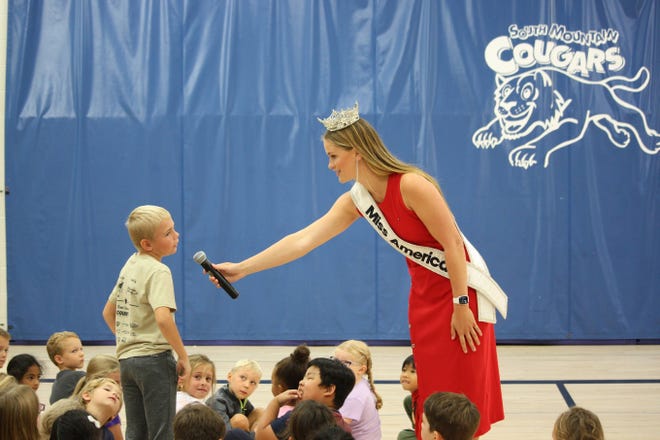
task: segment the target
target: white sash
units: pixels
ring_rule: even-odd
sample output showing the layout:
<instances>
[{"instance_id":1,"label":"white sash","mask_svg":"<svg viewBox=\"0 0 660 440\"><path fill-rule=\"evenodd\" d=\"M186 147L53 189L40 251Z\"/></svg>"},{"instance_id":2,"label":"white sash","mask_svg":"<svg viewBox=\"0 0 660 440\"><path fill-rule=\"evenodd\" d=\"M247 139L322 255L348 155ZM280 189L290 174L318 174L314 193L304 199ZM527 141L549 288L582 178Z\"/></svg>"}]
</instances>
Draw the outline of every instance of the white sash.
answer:
<instances>
[{"instance_id":1,"label":"white sash","mask_svg":"<svg viewBox=\"0 0 660 440\"><path fill-rule=\"evenodd\" d=\"M397 236L390 226L369 192L359 182L355 182L350 191L354 204L368 222L384 240L410 260L444 277L449 278L447 270L443 251L433 248L409 243ZM461 232L470 260L467 264L467 285L477 291L478 317L480 322L496 323L496 308L505 320L507 315L508 298L496 281L492 279L484 260L476 249Z\"/></svg>"}]
</instances>

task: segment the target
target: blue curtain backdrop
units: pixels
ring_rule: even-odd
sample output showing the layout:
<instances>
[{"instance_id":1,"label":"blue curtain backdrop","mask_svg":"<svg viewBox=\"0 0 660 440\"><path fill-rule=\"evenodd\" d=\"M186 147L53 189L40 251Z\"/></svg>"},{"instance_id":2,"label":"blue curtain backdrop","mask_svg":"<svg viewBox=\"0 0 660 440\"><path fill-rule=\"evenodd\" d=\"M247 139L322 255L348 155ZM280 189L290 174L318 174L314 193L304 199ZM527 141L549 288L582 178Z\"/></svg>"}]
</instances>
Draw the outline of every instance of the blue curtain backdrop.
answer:
<instances>
[{"instance_id":1,"label":"blue curtain backdrop","mask_svg":"<svg viewBox=\"0 0 660 440\"><path fill-rule=\"evenodd\" d=\"M320 138L324 129L315 119L359 100L362 116L373 124L394 153L437 176L462 230L481 252L510 299L509 318L497 322L499 340L651 339L660 337L660 276L659 189L660 9L658 1L568 0L451 1L185 0L137 1L9 0L6 137L8 313L14 339L42 341L56 330L74 330L85 340L112 340L100 313L122 265L133 250L123 222L137 204L158 204L170 209L181 237L179 251L163 261L172 268L179 309L175 317L186 340L407 340L408 277L403 258L377 237L364 220L299 261L237 281L240 298L234 301L209 283L191 256L203 249L212 261L239 261L319 217L348 186L341 186L328 167Z\"/></svg>"}]
</instances>

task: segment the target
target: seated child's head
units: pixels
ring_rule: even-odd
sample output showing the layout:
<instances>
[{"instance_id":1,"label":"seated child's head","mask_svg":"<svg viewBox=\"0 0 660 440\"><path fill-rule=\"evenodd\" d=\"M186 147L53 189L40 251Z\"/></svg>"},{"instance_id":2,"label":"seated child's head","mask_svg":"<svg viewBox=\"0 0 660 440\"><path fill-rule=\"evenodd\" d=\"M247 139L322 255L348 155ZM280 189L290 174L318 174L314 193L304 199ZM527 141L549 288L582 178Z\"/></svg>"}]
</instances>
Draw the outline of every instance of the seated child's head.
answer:
<instances>
[{"instance_id":1,"label":"seated child's head","mask_svg":"<svg viewBox=\"0 0 660 440\"><path fill-rule=\"evenodd\" d=\"M304 440L309 438L322 428L326 426L337 425L337 422L329 407L320 402L312 400L303 400L296 405L292 412L287 424L287 432L289 440Z\"/></svg>"},{"instance_id":2,"label":"seated child's head","mask_svg":"<svg viewBox=\"0 0 660 440\"><path fill-rule=\"evenodd\" d=\"M555 422L552 436L553 440L604 440L604 432L598 416L594 413L586 409L579 407L573 407L559 415Z\"/></svg>"},{"instance_id":3,"label":"seated child's head","mask_svg":"<svg viewBox=\"0 0 660 440\"><path fill-rule=\"evenodd\" d=\"M42 367L35 357L29 354L19 354L12 358L7 365L7 373L15 378L19 385L20 384L27 385L35 391L37 391L39 387L42 374Z\"/></svg>"},{"instance_id":4,"label":"seated child's head","mask_svg":"<svg viewBox=\"0 0 660 440\"><path fill-rule=\"evenodd\" d=\"M421 433L423 440L472 440L479 425L480 419L480 415L476 407L465 395L448 392L437 392L430 395L424 403L423 421Z\"/></svg>"},{"instance_id":5,"label":"seated child's head","mask_svg":"<svg viewBox=\"0 0 660 440\"><path fill-rule=\"evenodd\" d=\"M207 405L201 404L188 404L175 414L173 424L174 440L218 440L224 438L226 430L226 425L221 416Z\"/></svg>"},{"instance_id":6,"label":"seated child's head","mask_svg":"<svg viewBox=\"0 0 660 440\"><path fill-rule=\"evenodd\" d=\"M338 410L342 405L355 384L355 375L349 368L338 360L327 358L316 358L311 361L304 377L299 386L300 400L314 400L322 403L334 409Z\"/></svg>"},{"instance_id":7,"label":"seated child's head","mask_svg":"<svg viewBox=\"0 0 660 440\"><path fill-rule=\"evenodd\" d=\"M346 431L338 425L336 424L333 426L326 426L317 431L311 439L314 440L354 440L352 434Z\"/></svg>"},{"instance_id":8,"label":"seated child's head","mask_svg":"<svg viewBox=\"0 0 660 440\"><path fill-rule=\"evenodd\" d=\"M202 354L189 355L189 360L191 368L191 373L186 379L180 379L179 390L184 392L197 399L204 399L209 393L213 391L216 381L216 375L215 364L206 356Z\"/></svg>"},{"instance_id":9,"label":"seated child's head","mask_svg":"<svg viewBox=\"0 0 660 440\"><path fill-rule=\"evenodd\" d=\"M121 388L118 383L109 378L99 378L88 381L76 397L79 403L103 425L113 419L119 412L123 404Z\"/></svg>"},{"instance_id":10,"label":"seated child's head","mask_svg":"<svg viewBox=\"0 0 660 440\"><path fill-rule=\"evenodd\" d=\"M48 340L46 346L49 357L54 364L61 370L74 370L82 368L84 364L84 353L82 344L80 339L76 333L69 331L63 331L52 334Z\"/></svg>"},{"instance_id":11,"label":"seated child's head","mask_svg":"<svg viewBox=\"0 0 660 440\"><path fill-rule=\"evenodd\" d=\"M272 383L271 388L272 394L276 396L289 389L297 389L306 372L310 358L310 349L304 344L296 347L290 355L277 362L272 371L271 378Z\"/></svg>"},{"instance_id":12,"label":"seated child's head","mask_svg":"<svg viewBox=\"0 0 660 440\"><path fill-rule=\"evenodd\" d=\"M39 402L36 393L28 385L13 384L0 389L0 437L10 439L23 438L35 439L39 438L38 430L36 421L39 415Z\"/></svg>"},{"instance_id":13,"label":"seated child's head","mask_svg":"<svg viewBox=\"0 0 660 440\"><path fill-rule=\"evenodd\" d=\"M262 377L262 369L256 361L244 359L237 362L228 374L228 389L240 400L247 399L256 389Z\"/></svg>"},{"instance_id":14,"label":"seated child's head","mask_svg":"<svg viewBox=\"0 0 660 440\"><path fill-rule=\"evenodd\" d=\"M93 357L89 362L86 369L86 376L80 379L74 390L73 395L78 395L82 389L89 381L100 378L109 378L120 384L120 365L118 360L114 355L100 354Z\"/></svg>"},{"instance_id":15,"label":"seated child's head","mask_svg":"<svg viewBox=\"0 0 660 440\"><path fill-rule=\"evenodd\" d=\"M333 357L343 363L353 371L357 380L366 374L368 376L372 374L372 359L368 345L362 341L356 340L348 340L343 342L335 348L335 352Z\"/></svg>"},{"instance_id":16,"label":"seated child's head","mask_svg":"<svg viewBox=\"0 0 660 440\"><path fill-rule=\"evenodd\" d=\"M14 386L18 385L18 382L14 376L7 374L3 374L1 375L0 376L0 393L4 390Z\"/></svg>"},{"instance_id":17,"label":"seated child's head","mask_svg":"<svg viewBox=\"0 0 660 440\"><path fill-rule=\"evenodd\" d=\"M2 368L7 360L8 353L11 337L7 331L0 327L0 368Z\"/></svg>"},{"instance_id":18,"label":"seated child's head","mask_svg":"<svg viewBox=\"0 0 660 440\"><path fill-rule=\"evenodd\" d=\"M416 368L414 360L413 355L409 355L403 362L401 370L400 381L403 389L411 393L415 392L418 388Z\"/></svg>"},{"instance_id":19,"label":"seated child's head","mask_svg":"<svg viewBox=\"0 0 660 440\"><path fill-rule=\"evenodd\" d=\"M92 439L102 440L102 430L94 422L94 420L89 418L89 412L79 409L73 409L62 413L54 422L51 429L50 440Z\"/></svg>"},{"instance_id":20,"label":"seated child's head","mask_svg":"<svg viewBox=\"0 0 660 440\"><path fill-rule=\"evenodd\" d=\"M174 224L170 213L166 209L159 206L149 205L145 205L135 208L129 215L126 225L130 238L138 252L151 252L155 249L162 256L171 255L176 252L176 247L175 242L178 243L178 234L174 229Z\"/></svg>"}]
</instances>

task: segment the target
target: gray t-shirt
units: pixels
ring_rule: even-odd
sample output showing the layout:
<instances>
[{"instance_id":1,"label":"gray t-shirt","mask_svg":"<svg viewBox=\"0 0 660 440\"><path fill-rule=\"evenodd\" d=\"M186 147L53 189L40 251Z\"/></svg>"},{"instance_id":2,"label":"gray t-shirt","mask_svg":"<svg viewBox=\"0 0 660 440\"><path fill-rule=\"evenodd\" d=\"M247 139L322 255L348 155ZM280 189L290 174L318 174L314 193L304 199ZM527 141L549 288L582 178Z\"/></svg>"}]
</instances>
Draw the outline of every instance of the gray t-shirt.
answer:
<instances>
[{"instance_id":1,"label":"gray t-shirt","mask_svg":"<svg viewBox=\"0 0 660 440\"><path fill-rule=\"evenodd\" d=\"M75 387L80 379L86 375L85 371L75 370L61 370L57 375L52 387L51 394L49 401L52 404L61 399L70 397L73 393Z\"/></svg>"}]
</instances>

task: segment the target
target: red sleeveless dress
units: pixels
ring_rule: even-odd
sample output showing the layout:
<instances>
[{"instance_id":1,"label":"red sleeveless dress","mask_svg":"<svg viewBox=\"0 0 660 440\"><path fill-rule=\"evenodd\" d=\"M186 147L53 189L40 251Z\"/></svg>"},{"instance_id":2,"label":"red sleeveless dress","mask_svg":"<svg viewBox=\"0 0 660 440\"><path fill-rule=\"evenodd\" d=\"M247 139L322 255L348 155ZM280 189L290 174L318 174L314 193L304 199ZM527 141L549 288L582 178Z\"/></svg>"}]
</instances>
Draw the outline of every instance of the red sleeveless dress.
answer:
<instances>
[{"instance_id":1,"label":"red sleeveless dress","mask_svg":"<svg viewBox=\"0 0 660 440\"><path fill-rule=\"evenodd\" d=\"M452 291L449 279L436 274L406 258L411 280L408 309L410 338L418 376L419 400L416 404L416 432L419 439L422 424L423 402L431 394L437 391L447 391L465 394L479 409L481 420L475 436L480 436L489 431L491 424L504 419L504 414L493 324L478 322L483 334L476 352L463 353L458 339L452 341L450 323L453 310ZM416 214L405 206L400 191L401 174L392 174L389 178L385 199L379 205L390 226L399 237L411 243L443 249L431 235ZM476 294L473 289L467 289L474 317L478 317Z\"/></svg>"}]
</instances>

